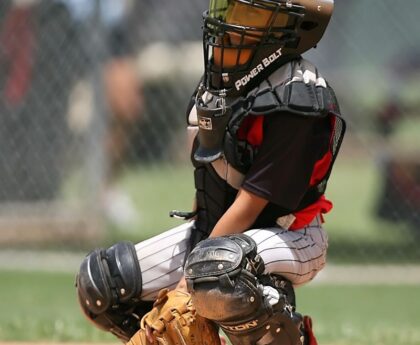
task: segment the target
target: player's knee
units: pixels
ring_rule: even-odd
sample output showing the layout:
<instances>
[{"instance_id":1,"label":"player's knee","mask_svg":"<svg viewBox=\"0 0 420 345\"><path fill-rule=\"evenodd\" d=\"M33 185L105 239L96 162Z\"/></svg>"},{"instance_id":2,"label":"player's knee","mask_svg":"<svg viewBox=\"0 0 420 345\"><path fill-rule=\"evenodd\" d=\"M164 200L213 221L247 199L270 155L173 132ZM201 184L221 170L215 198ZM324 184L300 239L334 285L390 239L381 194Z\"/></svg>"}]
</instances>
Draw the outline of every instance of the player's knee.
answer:
<instances>
[{"instance_id":1,"label":"player's knee","mask_svg":"<svg viewBox=\"0 0 420 345\"><path fill-rule=\"evenodd\" d=\"M129 302L130 300L137 301L142 288L141 272L136 253L133 244L129 242L120 242L107 249L97 249L87 255L81 264L79 273L77 279L77 287L81 303L87 306L89 310L97 314L101 313L116 304Z\"/></svg>"},{"instance_id":2,"label":"player's knee","mask_svg":"<svg viewBox=\"0 0 420 345\"><path fill-rule=\"evenodd\" d=\"M282 277L273 275L264 275L264 261L257 255L255 242L248 236L241 234L204 240L197 245L188 257L185 266L185 275L190 293L198 314L214 321L221 327L233 344L254 344L264 339L273 339L266 344L282 344L286 345L297 344L300 340L301 316L294 312L294 292L291 283Z\"/></svg>"},{"instance_id":3,"label":"player's knee","mask_svg":"<svg viewBox=\"0 0 420 345\"><path fill-rule=\"evenodd\" d=\"M138 328L138 312L143 308L145 303L140 301L140 296L142 289L142 282L141 271L136 252L133 244L129 242L120 242L107 249L97 249L88 254L82 263L76 281L76 285L79 301L83 311L88 318L97 326L102 329L112 332L120 338L126 341Z\"/></svg>"},{"instance_id":4,"label":"player's knee","mask_svg":"<svg viewBox=\"0 0 420 345\"><path fill-rule=\"evenodd\" d=\"M243 235L241 236L221 237L205 240L199 243L188 256L185 268L185 275L189 290L193 297L194 303L198 313L205 317L220 322L224 317L231 318L237 314L242 316L246 313L252 313L252 304L243 303L246 298L254 300L260 297L254 282L256 270L263 272L264 268L256 253L256 246L253 240L249 237ZM243 270L245 265L249 265L249 270Z\"/></svg>"}]
</instances>

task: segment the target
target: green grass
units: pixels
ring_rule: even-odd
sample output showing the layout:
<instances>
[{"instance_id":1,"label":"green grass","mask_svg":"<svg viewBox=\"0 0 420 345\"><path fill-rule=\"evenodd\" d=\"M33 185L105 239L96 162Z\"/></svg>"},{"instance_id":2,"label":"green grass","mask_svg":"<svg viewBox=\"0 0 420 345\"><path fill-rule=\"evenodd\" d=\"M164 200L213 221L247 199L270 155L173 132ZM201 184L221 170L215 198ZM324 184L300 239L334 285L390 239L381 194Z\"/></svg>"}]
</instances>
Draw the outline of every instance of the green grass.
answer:
<instances>
[{"instance_id":1,"label":"green grass","mask_svg":"<svg viewBox=\"0 0 420 345\"><path fill-rule=\"evenodd\" d=\"M191 211L194 198L194 192L193 171L189 164L187 163L181 166L167 165L159 165L143 166L132 169L128 169L122 176L120 183L120 188L124 190L131 196L134 203L140 214L140 221L125 228L109 225L107 241L110 243L122 237L135 241L148 238L156 234L181 224L181 220L169 217L169 212L174 209L184 211Z\"/></svg>"},{"instance_id":2,"label":"green grass","mask_svg":"<svg viewBox=\"0 0 420 345\"><path fill-rule=\"evenodd\" d=\"M420 286L318 286L314 287L310 285L297 290L298 309L313 316L315 332L321 344L350 345L399 345L420 344Z\"/></svg>"},{"instance_id":3,"label":"green grass","mask_svg":"<svg viewBox=\"0 0 420 345\"><path fill-rule=\"evenodd\" d=\"M60 274L46 273L0 272L0 320L0 340L7 341L32 341L39 340L62 341L91 341L114 340L112 336L98 330L89 323L80 312L76 297L74 285L74 276L69 274Z\"/></svg>"},{"instance_id":4,"label":"green grass","mask_svg":"<svg viewBox=\"0 0 420 345\"><path fill-rule=\"evenodd\" d=\"M344 161L337 165L330 179L326 195L334 202L334 207L332 212L325 217L327 221L326 226L336 240L346 240L350 238L356 238L363 241L372 241L391 242L395 240L395 233L391 230L395 230L395 224L382 221L375 216L375 208L380 186L380 176L378 170L373 161L363 160L353 160L351 161Z\"/></svg>"},{"instance_id":5,"label":"green grass","mask_svg":"<svg viewBox=\"0 0 420 345\"><path fill-rule=\"evenodd\" d=\"M314 319L314 326L320 344L349 345L418 345L420 341L420 286L335 286L315 285L299 288L297 292L298 309L302 312L310 314ZM0 272L0 341L84 341L89 342L106 341L115 342L114 337L93 327L81 314L76 299L73 275L34 272L28 273Z\"/></svg>"},{"instance_id":6,"label":"green grass","mask_svg":"<svg viewBox=\"0 0 420 345\"><path fill-rule=\"evenodd\" d=\"M381 178L379 170L372 160L361 160L341 161L336 167L330 181L327 191L327 196L333 201L335 206L330 214L326 215L326 222L325 226L328 231L330 240L330 247L329 254L331 259L336 262L348 262L352 263L361 261L390 262L420 262L420 251L416 243L415 239L419 232L404 223L394 223L385 221L378 218L375 213L375 209L381 185Z\"/></svg>"}]
</instances>

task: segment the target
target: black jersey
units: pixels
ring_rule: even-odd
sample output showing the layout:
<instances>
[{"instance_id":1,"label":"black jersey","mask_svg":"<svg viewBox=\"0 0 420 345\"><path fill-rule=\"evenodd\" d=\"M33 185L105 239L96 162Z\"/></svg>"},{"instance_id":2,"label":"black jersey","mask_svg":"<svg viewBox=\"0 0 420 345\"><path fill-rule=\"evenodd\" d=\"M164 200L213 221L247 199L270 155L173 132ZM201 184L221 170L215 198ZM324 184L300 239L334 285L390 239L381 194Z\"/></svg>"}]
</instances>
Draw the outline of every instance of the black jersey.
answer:
<instances>
[{"instance_id":1,"label":"black jersey","mask_svg":"<svg viewBox=\"0 0 420 345\"><path fill-rule=\"evenodd\" d=\"M300 59L283 66L245 96L232 100L232 112L231 119L226 127L221 160L244 175L240 185L233 184L215 168L215 163L199 162L193 156L200 144L198 136L192 151L192 159L195 170L195 181L197 205L197 229L207 235L234 201L240 187L269 201L251 228L270 227L275 226L280 218L303 210L317 202L323 195L334 162L339 150L345 129L345 122L341 118L333 90L318 73L315 67L305 60Z\"/></svg>"},{"instance_id":2,"label":"black jersey","mask_svg":"<svg viewBox=\"0 0 420 345\"><path fill-rule=\"evenodd\" d=\"M324 157L328 153L332 130L329 117L315 118L309 118L299 117L293 114L271 115L263 117L263 137L252 165L245 177L242 187L251 192L266 199L270 202L289 211L296 209L310 185L311 176L314 172L315 163Z\"/></svg>"}]
</instances>

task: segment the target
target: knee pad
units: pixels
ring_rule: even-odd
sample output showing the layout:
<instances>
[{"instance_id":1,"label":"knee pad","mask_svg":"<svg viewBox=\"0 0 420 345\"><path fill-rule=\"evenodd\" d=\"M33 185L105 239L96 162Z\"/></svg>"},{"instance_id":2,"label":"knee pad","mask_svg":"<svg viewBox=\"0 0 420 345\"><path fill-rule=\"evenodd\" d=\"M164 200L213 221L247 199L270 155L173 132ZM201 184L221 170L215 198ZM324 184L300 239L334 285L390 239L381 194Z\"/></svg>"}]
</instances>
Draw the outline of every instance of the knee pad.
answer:
<instances>
[{"instance_id":1,"label":"knee pad","mask_svg":"<svg viewBox=\"0 0 420 345\"><path fill-rule=\"evenodd\" d=\"M152 302L144 302L140 300L142 289L142 280L141 271L134 245L129 242L120 242L107 249L97 249L88 254L81 264L76 280L76 286L79 302L85 315L99 328L111 332L123 341L128 341L139 328L139 319L151 308Z\"/></svg>"},{"instance_id":2,"label":"knee pad","mask_svg":"<svg viewBox=\"0 0 420 345\"><path fill-rule=\"evenodd\" d=\"M255 241L247 235L241 234L208 239L197 244L188 257L185 266L185 273L188 289L192 296L192 300L198 314L215 322L229 338L233 345L253 345L257 344L272 345L301 345L301 331L302 317L294 311L294 291L291 283L280 276L264 274L264 262L257 254Z\"/></svg>"}]
</instances>

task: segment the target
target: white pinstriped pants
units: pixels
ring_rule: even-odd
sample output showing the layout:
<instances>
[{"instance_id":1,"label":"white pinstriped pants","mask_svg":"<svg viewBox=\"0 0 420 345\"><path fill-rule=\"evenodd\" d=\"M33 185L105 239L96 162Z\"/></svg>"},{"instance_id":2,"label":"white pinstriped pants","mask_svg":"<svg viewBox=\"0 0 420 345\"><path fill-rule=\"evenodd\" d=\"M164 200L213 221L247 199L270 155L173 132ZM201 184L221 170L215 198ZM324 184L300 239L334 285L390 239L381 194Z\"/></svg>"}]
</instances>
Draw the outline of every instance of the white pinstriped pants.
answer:
<instances>
[{"instance_id":1,"label":"white pinstriped pants","mask_svg":"<svg viewBox=\"0 0 420 345\"><path fill-rule=\"evenodd\" d=\"M244 232L256 241L258 253L264 261L266 268L266 272L275 273L283 276L291 281L295 287L304 284L313 279L320 270L325 266L328 243L328 237L317 216L307 227L294 231L289 231L278 227L261 229L255 229ZM182 277L184 260L189 236L193 222L188 222L135 245L142 273L143 290L142 295L142 300L154 300L159 290L166 287L174 288Z\"/></svg>"}]
</instances>

